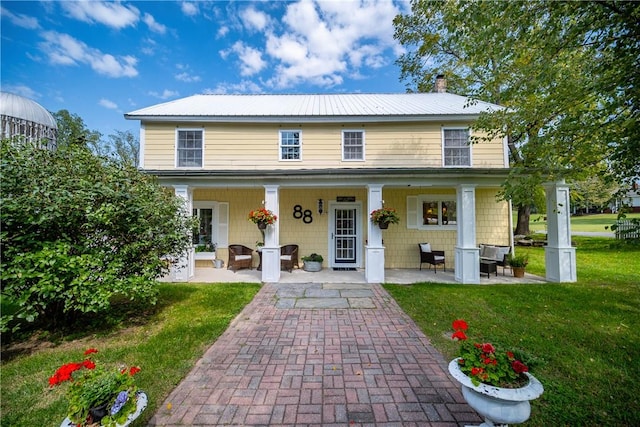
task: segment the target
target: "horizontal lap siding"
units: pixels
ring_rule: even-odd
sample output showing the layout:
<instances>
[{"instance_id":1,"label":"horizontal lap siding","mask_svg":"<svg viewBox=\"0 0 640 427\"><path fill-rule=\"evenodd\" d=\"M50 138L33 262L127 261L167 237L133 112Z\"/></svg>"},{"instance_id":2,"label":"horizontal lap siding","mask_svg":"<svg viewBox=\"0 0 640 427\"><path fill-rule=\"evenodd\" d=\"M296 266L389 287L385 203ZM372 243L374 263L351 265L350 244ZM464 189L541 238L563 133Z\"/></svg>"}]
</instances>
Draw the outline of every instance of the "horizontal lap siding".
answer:
<instances>
[{"instance_id":1,"label":"horizontal lap siding","mask_svg":"<svg viewBox=\"0 0 640 427\"><path fill-rule=\"evenodd\" d=\"M260 124L196 124L190 125L180 123L179 128L205 128L205 148L204 169L227 170L349 168L426 167L442 167L441 124L417 123L387 124L317 124L294 125ZM165 124L147 123L145 132L144 163L146 169L173 169L175 165L175 144L176 124ZM473 166L478 167L503 167L503 148L501 140L476 144L472 148ZM342 161L342 130L363 130L365 134L365 161ZM301 161L279 161L279 130L300 130L302 134Z\"/></svg>"}]
</instances>

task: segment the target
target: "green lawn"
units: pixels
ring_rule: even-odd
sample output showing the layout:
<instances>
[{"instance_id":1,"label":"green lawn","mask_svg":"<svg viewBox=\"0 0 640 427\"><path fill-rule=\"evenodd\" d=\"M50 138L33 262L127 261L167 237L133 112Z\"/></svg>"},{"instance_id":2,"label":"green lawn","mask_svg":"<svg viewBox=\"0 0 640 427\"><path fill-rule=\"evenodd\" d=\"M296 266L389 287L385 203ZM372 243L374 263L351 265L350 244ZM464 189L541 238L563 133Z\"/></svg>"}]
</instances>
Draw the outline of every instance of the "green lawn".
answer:
<instances>
[{"instance_id":1,"label":"green lawn","mask_svg":"<svg viewBox=\"0 0 640 427\"><path fill-rule=\"evenodd\" d=\"M617 218L617 214L588 214L590 215L574 216L571 217L571 227L572 231L587 232L611 232L611 230L606 228L614 224ZM532 214L530 218L530 228L532 232L545 232L547 225L544 219L545 215L539 214ZM627 214L627 219L640 218L640 214L636 213L637 214ZM514 225L517 218L517 212L514 215Z\"/></svg>"},{"instance_id":2,"label":"green lawn","mask_svg":"<svg viewBox=\"0 0 640 427\"><path fill-rule=\"evenodd\" d=\"M534 357L533 372L546 388L542 397L532 403L532 417L526 426L597 425L640 425L640 288L640 249L622 249L611 246L612 240L575 237L579 282L570 284L514 285L495 285L487 286L448 284L384 285L404 310L410 315L447 359L453 358L459 345L446 338L454 319L463 318L470 324L469 336L481 340L497 343L501 346L521 349ZM529 272L544 275L544 248L517 248L530 254Z\"/></svg>"},{"instance_id":3,"label":"green lawn","mask_svg":"<svg viewBox=\"0 0 640 427\"><path fill-rule=\"evenodd\" d=\"M579 281L573 284L509 285L488 286L447 284L384 285L447 359L453 357L458 346L446 337L455 318L463 318L469 322L471 337L522 350L534 357L533 373L545 384L545 394L533 403L533 411L528 426L569 425L640 425L640 333L640 248L622 248L615 245L613 240L575 237ZM5 426L57 425L65 416L64 389L48 389L47 379L61 364L80 358L85 348L94 347L100 349L99 360L140 366L139 385L151 396L149 408L135 425L144 426L166 397L259 289L256 284L161 284L158 308L144 316L133 317L116 330L111 329L66 338L14 357L8 357L3 346L1 386L2 393L0 425ZM544 248L517 248L530 254L529 272L544 276Z\"/></svg>"},{"instance_id":4,"label":"green lawn","mask_svg":"<svg viewBox=\"0 0 640 427\"><path fill-rule=\"evenodd\" d=\"M259 289L259 284L161 284L157 310L144 317L134 317L117 330L98 332L88 336L79 336L53 344L40 343L40 349L8 359L3 347L1 386L2 393L0 426L58 426L66 416L65 386L49 389L47 380L61 364L82 359L83 351L93 346L99 350L96 360L105 363L122 363L129 366L136 365L142 369L136 376L140 388L146 391L150 398L148 408L134 425L139 426L145 425L169 393L191 369L204 352L224 331L235 317L254 296Z\"/></svg>"}]
</instances>

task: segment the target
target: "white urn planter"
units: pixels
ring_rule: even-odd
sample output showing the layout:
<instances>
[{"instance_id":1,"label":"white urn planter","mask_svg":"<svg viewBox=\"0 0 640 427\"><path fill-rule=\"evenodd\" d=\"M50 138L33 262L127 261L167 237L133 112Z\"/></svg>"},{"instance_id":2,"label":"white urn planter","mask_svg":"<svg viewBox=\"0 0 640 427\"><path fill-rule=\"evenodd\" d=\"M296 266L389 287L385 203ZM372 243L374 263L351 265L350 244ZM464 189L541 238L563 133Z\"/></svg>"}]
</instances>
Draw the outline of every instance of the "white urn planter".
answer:
<instances>
[{"instance_id":1,"label":"white urn planter","mask_svg":"<svg viewBox=\"0 0 640 427\"><path fill-rule=\"evenodd\" d=\"M449 364L448 369L452 376L461 384L463 396L469 405L484 418L485 422L479 426L484 427L490 427L498 425L519 424L529 419L531 411L530 401L539 397L545 391L542 385L532 374L524 373L530 379L528 384L520 388L513 389L496 387L484 384L474 385L469 377L459 369L458 359L454 359Z\"/></svg>"}]
</instances>

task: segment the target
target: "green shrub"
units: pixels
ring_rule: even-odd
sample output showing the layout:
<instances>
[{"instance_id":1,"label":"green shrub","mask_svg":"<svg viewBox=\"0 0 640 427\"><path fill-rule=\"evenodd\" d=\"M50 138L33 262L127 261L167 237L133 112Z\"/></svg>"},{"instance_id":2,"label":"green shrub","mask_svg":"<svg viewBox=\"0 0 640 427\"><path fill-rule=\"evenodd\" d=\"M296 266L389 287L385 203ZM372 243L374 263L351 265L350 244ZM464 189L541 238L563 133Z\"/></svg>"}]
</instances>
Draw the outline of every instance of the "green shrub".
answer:
<instances>
[{"instance_id":1,"label":"green shrub","mask_svg":"<svg viewBox=\"0 0 640 427\"><path fill-rule=\"evenodd\" d=\"M108 311L113 298L155 303L155 279L167 272L168 265L162 261L162 256L179 257L190 244L191 221L183 207L183 202L170 192L158 185L154 178L143 174L134 167L96 156L83 146L73 145L57 151L43 150L35 144L13 140L3 140L1 155L2 192L1 197L1 273L3 302L18 307L14 313L2 313L2 331L18 328L17 318L27 322L41 322L46 328L74 320L82 313L98 313Z\"/></svg>"}]
</instances>

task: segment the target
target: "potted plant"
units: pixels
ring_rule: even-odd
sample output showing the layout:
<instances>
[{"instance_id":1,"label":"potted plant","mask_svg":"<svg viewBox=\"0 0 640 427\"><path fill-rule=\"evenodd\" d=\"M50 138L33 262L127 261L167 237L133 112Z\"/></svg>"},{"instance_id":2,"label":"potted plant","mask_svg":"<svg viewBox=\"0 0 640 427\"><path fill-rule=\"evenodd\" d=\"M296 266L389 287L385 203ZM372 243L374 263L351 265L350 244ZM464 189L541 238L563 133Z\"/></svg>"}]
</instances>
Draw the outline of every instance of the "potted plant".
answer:
<instances>
[{"instance_id":1,"label":"potted plant","mask_svg":"<svg viewBox=\"0 0 640 427\"><path fill-rule=\"evenodd\" d=\"M206 260L215 261L216 257L216 251L215 253L217 247L216 243L209 242L205 243L201 243L195 246L195 260Z\"/></svg>"},{"instance_id":2,"label":"potted plant","mask_svg":"<svg viewBox=\"0 0 640 427\"><path fill-rule=\"evenodd\" d=\"M526 267L528 263L528 255L526 254L517 255L509 254L507 260L508 264L512 269L514 277L520 277L518 278L524 277Z\"/></svg>"},{"instance_id":3,"label":"potted plant","mask_svg":"<svg viewBox=\"0 0 640 427\"><path fill-rule=\"evenodd\" d=\"M277 216L271 211L265 208L261 208L254 210L250 211L248 218L249 221L257 225L259 229L263 230L266 229L267 225L273 225L277 220Z\"/></svg>"},{"instance_id":4,"label":"potted plant","mask_svg":"<svg viewBox=\"0 0 640 427\"><path fill-rule=\"evenodd\" d=\"M65 382L69 383L66 395L69 406L67 419L63 421L62 426L126 426L138 417L147 406L147 397L145 393L139 390L135 383L134 375L140 371L139 367L116 367L109 369L97 366L91 357L99 351L91 348L84 352L85 359L81 362L68 363L57 369L53 376L49 378L49 386L53 387Z\"/></svg>"},{"instance_id":5,"label":"potted plant","mask_svg":"<svg viewBox=\"0 0 640 427\"><path fill-rule=\"evenodd\" d=\"M322 268L323 257L320 254L313 253L308 256L301 257L303 264L303 270L311 272L316 272L321 270Z\"/></svg>"},{"instance_id":6,"label":"potted plant","mask_svg":"<svg viewBox=\"0 0 640 427\"><path fill-rule=\"evenodd\" d=\"M453 330L452 339L461 341L459 356L449 363L449 371L456 380L461 384L463 396L472 408L485 418L486 425L511 424L526 422L530 415L530 401L539 397L544 391L542 384L530 373L527 365L521 361L523 354L516 355L515 352L500 350L490 343L472 343L467 340L466 332L468 328L467 323L462 319L453 321Z\"/></svg>"},{"instance_id":7,"label":"potted plant","mask_svg":"<svg viewBox=\"0 0 640 427\"><path fill-rule=\"evenodd\" d=\"M377 209L371 212L371 219L372 223L378 225L380 229L387 229L389 224L399 224L399 217L396 210L393 208L382 207L384 208Z\"/></svg>"}]
</instances>

